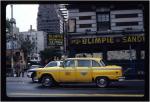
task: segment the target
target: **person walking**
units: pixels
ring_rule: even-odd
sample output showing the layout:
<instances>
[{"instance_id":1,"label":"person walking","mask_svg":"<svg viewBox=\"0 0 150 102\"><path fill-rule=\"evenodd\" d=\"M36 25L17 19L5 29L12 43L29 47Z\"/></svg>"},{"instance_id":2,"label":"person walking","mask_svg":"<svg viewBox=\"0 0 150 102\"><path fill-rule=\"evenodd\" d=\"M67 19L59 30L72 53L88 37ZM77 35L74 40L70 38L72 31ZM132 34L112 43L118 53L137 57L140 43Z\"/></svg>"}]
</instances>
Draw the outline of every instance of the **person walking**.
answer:
<instances>
[{"instance_id":1,"label":"person walking","mask_svg":"<svg viewBox=\"0 0 150 102\"><path fill-rule=\"evenodd\" d=\"M21 61L20 66L20 72L22 76L23 78L24 76L25 64L24 65L23 61Z\"/></svg>"},{"instance_id":2,"label":"person walking","mask_svg":"<svg viewBox=\"0 0 150 102\"><path fill-rule=\"evenodd\" d=\"M16 64L16 77L20 77L20 63L18 61Z\"/></svg>"}]
</instances>

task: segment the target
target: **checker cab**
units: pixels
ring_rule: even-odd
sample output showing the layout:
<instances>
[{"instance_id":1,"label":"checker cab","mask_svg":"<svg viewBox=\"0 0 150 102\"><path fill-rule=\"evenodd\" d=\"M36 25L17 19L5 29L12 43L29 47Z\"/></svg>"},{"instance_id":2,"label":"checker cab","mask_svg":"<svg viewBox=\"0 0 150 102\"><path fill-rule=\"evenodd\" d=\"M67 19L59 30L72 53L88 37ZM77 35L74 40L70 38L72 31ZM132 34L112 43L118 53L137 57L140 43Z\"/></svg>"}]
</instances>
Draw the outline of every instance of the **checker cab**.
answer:
<instances>
[{"instance_id":1,"label":"checker cab","mask_svg":"<svg viewBox=\"0 0 150 102\"><path fill-rule=\"evenodd\" d=\"M122 68L121 66L113 65L105 65L101 58L68 58L64 60L62 66L60 67L44 68L40 68L36 70L36 77L40 83L42 83L43 86L51 86L55 85L59 83L74 83L78 82L85 83L97 83L95 84L99 87L107 87L111 81L123 81L125 78L122 73Z\"/></svg>"}]
</instances>

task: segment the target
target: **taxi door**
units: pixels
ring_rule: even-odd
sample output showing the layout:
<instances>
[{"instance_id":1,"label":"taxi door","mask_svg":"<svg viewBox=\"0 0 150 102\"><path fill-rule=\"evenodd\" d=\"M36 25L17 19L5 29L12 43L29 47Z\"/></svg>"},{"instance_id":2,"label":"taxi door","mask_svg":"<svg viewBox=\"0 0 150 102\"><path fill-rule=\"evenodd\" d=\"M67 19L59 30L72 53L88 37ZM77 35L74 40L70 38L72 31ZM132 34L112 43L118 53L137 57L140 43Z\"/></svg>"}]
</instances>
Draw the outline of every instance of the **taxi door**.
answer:
<instances>
[{"instance_id":1,"label":"taxi door","mask_svg":"<svg viewBox=\"0 0 150 102\"><path fill-rule=\"evenodd\" d=\"M60 82L75 82L76 80L76 75L75 62L74 60L65 60L64 63L63 67L61 68L59 76L60 80Z\"/></svg>"},{"instance_id":2,"label":"taxi door","mask_svg":"<svg viewBox=\"0 0 150 102\"><path fill-rule=\"evenodd\" d=\"M77 65L76 70L77 68L76 72L77 78L77 82L92 82L92 75L91 62L90 60L77 60Z\"/></svg>"}]
</instances>

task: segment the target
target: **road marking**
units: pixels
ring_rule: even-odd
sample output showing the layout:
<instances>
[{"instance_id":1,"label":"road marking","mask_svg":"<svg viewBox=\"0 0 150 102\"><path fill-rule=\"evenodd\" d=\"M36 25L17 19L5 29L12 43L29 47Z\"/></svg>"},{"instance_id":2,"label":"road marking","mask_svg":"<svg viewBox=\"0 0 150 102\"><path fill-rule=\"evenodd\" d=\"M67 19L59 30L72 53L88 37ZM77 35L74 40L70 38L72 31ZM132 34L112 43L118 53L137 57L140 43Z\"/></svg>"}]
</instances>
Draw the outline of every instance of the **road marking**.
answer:
<instances>
[{"instance_id":1,"label":"road marking","mask_svg":"<svg viewBox=\"0 0 150 102\"><path fill-rule=\"evenodd\" d=\"M8 96L32 96L30 97L37 96L42 96L49 97L47 96L52 97L90 97L88 96L93 97L142 97L145 95L143 94L52 94L38 93L9 93Z\"/></svg>"}]
</instances>

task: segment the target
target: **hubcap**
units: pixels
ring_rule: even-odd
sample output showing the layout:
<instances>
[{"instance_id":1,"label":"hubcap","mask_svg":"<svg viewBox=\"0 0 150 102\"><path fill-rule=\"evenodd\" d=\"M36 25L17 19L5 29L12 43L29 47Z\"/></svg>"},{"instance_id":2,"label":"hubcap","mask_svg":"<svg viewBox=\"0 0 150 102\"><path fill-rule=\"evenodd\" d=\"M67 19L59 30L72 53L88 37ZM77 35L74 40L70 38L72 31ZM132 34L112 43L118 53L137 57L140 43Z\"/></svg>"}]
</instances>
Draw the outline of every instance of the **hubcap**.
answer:
<instances>
[{"instance_id":1,"label":"hubcap","mask_svg":"<svg viewBox=\"0 0 150 102\"><path fill-rule=\"evenodd\" d=\"M101 79L97 80L97 85L100 87L105 87L107 85L107 81L104 79Z\"/></svg>"},{"instance_id":2,"label":"hubcap","mask_svg":"<svg viewBox=\"0 0 150 102\"><path fill-rule=\"evenodd\" d=\"M104 79L100 79L99 82L100 84L104 84L105 82L105 80Z\"/></svg>"},{"instance_id":3,"label":"hubcap","mask_svg":"<svg viewBox=\"0 0 150 102\"><path fill-rule=\"evenodd\" d=\"M51 84L51 80L49 78L45 78L44 80L44 84L43 82L44 86L50 86Z\"/></svg>"}]
</instances>

